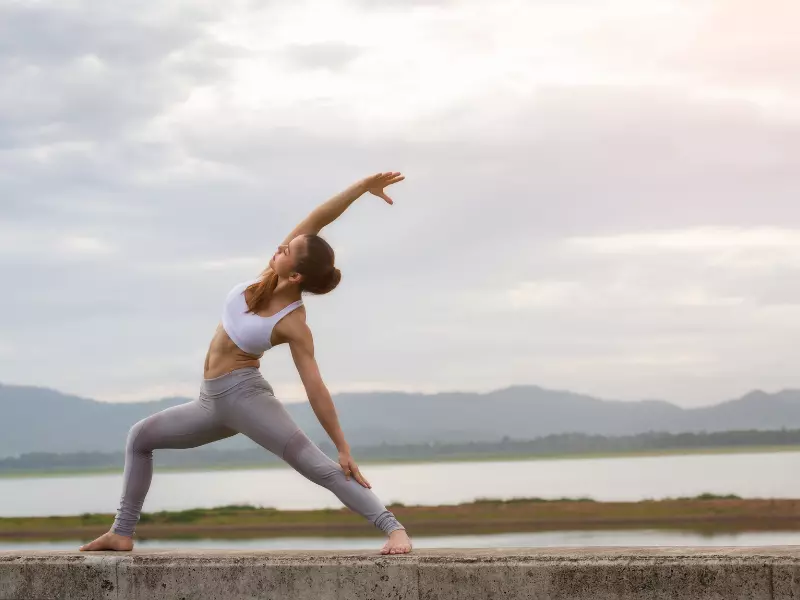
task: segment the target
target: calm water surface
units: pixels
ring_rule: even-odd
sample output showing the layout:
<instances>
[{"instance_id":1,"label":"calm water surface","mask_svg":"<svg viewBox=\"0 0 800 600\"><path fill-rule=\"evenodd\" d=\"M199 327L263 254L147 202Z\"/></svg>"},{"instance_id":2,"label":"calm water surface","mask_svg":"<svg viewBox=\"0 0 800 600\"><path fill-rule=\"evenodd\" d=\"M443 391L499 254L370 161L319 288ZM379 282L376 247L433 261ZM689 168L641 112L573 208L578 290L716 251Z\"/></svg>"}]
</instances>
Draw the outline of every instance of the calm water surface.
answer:
<instances>
[{"instance_id":1,"label":"calm water surface","mask_svg":"<svg viewBox=\"0 0 800 600\"><path fill-rule=\"evenodd\" d=\"M589 546L748 546L793 545L800 544L800 533L766 532L705 536L693 533L642 530L638 531L575 531L429 537L413 536L415 548L513 548ZM273 550L378 550L383 543L381 536L370 538L295 538L232 540L158 540L137 542L136 549L162 549ZM74 550L87 540L70 541L7 543L0 541L0 551L41 550Z\"/></svg>"},{"instance_id":2,"label":"calm water surface","mask_svg":"<svg viewBox=\"0 0 800 600\"><path fill-rule=\"evenodd\" d=\"M431 505L469 502L482 497L502 498L525 497L589 497L603 501L634 501L643 499L698 495L702 493L733 494L750 498L800 498L800 452L767 453L482 462L405 464L399 465L365 465L363 471L383 503L401 502L408 505ZM157 467L144 508L146 512L241 504L289 509L341 508L336 497L287 468L177 473L159 473ZM75 515L86 512L114 513L118 505L121 488L120 474L35 478L0 478L0 516Z\"/></svg>"}]
</instances>

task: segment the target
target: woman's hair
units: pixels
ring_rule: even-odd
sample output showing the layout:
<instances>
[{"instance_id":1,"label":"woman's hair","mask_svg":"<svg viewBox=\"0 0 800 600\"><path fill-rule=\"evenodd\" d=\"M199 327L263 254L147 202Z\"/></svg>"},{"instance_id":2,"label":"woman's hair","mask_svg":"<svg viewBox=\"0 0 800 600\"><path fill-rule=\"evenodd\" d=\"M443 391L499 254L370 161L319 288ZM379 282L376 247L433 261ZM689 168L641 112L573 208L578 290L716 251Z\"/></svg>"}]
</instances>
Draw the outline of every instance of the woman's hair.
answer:
<instances>
[{"instance_id":1,"label":"woman's hair","mask_svg":"<svg viewBox=\"0 0 800 600\"><path fill-rule=\"evenodd\" d=\"M300 286L301 291L319 295L328 293L337 287L341 279L341 271L334 266L335 255L330 245L322 238L314 234L308 234L304 236L306 243L305 251L296 264L294 270L303 276ZM267 306L278 283L278 274L269 268L263 272L264 277L246 289L252 290L252 296L248 304L248 312L255 313Z\"/></svg>"}]
</instances>

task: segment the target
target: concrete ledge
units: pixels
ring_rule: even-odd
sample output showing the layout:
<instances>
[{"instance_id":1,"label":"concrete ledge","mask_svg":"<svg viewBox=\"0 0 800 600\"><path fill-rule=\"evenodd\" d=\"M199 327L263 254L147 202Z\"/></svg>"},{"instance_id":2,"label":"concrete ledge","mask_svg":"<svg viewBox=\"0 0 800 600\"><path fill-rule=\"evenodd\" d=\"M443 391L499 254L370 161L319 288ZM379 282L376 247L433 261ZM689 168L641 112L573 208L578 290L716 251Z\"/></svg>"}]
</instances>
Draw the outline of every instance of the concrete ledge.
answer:
<instances>
[{"instance_id":1,"label":"concrete ledge","mask_svg":"<svg viewBox=\"0 0 800 600\"><path fill-rule=\"evenodd\" d=\"M0 600L70 599L168 600L229 600L260 599L325 600L332 599L475 600L479 599L582 600L674 599L679 600L800 600L800 546L787 547L526 549L418 550L408 556L386 557L363 551L275 552L231 551L134 551L129 553L29 552L0 552Z\"/></svg>"}]
</instances>

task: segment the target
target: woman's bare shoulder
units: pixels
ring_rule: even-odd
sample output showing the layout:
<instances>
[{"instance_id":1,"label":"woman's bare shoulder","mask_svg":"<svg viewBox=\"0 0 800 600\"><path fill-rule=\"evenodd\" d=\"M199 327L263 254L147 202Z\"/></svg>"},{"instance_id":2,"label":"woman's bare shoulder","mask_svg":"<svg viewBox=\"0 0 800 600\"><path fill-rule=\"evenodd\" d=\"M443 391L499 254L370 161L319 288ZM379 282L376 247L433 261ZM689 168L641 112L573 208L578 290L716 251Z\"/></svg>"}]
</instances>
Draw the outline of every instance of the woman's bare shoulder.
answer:
<instances>
[{"instance_id":1,"label":"woman's bare shoulder","mask_svg":"<svg viewBox=\"0 0 800 600\"><path fill-rule=\"evenodd\" d=\"M275 326L273 330L276 337L280 343L284 343L301 340L309 336L311 332L307 320L306 305L301 305L281 319Z\"/></svg>"}]
</instances>

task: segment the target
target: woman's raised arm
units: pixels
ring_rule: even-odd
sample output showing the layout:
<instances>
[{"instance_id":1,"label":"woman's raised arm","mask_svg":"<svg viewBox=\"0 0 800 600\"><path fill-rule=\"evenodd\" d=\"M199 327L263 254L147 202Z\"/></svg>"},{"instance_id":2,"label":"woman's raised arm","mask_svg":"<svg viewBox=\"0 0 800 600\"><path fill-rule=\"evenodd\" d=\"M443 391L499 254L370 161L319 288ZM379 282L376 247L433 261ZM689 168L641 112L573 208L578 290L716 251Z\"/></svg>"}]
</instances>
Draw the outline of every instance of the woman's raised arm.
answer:
<instances>
[{"instance_id":1,"label":"woman's raised arm","mask_svg":"<svg viewBox=\"0 0 800 600\"><path fill-rule=\"evenodd\" d=\"M388 204L393 204L393 200L385 194L384 188L392 184L402 181L404 177L398 172L389 172L385 173L379 173L365 178L355 183L314 209L306 218L301 221L283 241L283 245L287 244L298 235L317 234L326 226L338 218L354 201L367 192L384 199Z\"/></svg>"}]
</instances>

